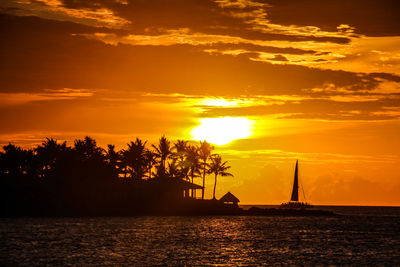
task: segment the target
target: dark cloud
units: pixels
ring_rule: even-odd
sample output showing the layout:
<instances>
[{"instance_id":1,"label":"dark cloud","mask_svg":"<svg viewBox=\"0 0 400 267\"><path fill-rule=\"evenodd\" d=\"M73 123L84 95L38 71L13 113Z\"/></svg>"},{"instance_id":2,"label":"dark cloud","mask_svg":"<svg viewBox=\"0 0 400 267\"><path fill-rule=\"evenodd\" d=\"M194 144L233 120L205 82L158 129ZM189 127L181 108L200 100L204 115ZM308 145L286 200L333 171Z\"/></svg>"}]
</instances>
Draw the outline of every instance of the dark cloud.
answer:
<instances>
[{"instance_id":1,"label":"dark cloud","mask_svg":"<svg viewBox=\"0 0 400 267\"><path fill-rule=\"evenodd\" d=\"M355 101L348 100L344 102L326 99L308 99L287 101L283 103L259 106L223 108L213 107L203 107L207 110L201 115L206 117L233 116L259 116L275 114L281 114L281 118L300 118L315 119L338 120L377 120L400 119L400 113L398 109L400 102L400 95L389 97L385 97L379 100L361 101L353 100Z\"/></svg>"},{"instance_id":2,"label":"dark cloud","mask_svg":"<svg viewBox=\"0 0 400 267\"><path fill-rule=\"evenodd\" d=\"M304 0L300 1L294 0L269 0L264 2L269 3L272 7L267 9L268 14L268 18L273 23L284 25L316 26L327 31L336 31L336 27L342 24L346 24L355 27L355 33L364 34L370 36L396 36L400 35L400 22L399 18L400 10L400 2L396 0L387 0L383 1L377 0L359 0L345 1L327 0L323 1L315 0Z\"/></svg>"},{"instance_id":3,"label":"dark cloud","mask_svg":"<svg viewBox=\"0 0 400 267\"><path fill-rule=\"evenodd\" d=\"M219 5L211 0L171 0L167 1L161 0L140 0L126 1L126 4L122 4L123 1L101 0L86 1L78 0L63 0L62 2L65 7L74 9L89 8L96 8L103 7L111 9L119 16L131 21L130 30L134 32L151 34L167 29L190 28L196 31L214 27L217 25L220 27L235 27L243 26L243 19L233 17L227 14L221 14Z\"/></svg>"},{"instance_id":4,"label":"dark cloud","mask_svg":"<svg viewBox=\"0 0 400 267\"><path fill-rule=\"evenodd\" d=\"M258 52L275 53L292 54L297 55L316 54L320 55L321 53L317 51L311 50L306 50L297 48L287 47L279 47L267 46L257 45L249 43L239 43L235 44L225 43L215 43L217 44L206 45L202 46L208 49L231 50L241 49L244 50L251 52Z\"/></svg>"},{"instance_id":5,"label":"dark cloud","mask_svg":"<svg viewBox=\"0 0 400 267\"><path fill-rule=\"evenodd\" d=\"M400 76L388 73L371 73L369 76L371 77L383 79L390 80L388 81L400 82Z\"/></svg>"},{"instance_id":6,"label":"dark cloud","mask_svg":"<svg viewBox=\"0 0 400 267\"><path fill-rule=\"evenodd\" d=\"M122 5L122 2L121 2L114 0L67 0L63 0L61 1L64 7L74 9L95 9L105 7L114 7Z\"/></svg>"},{"instance_id":7,"label":"dark cloud","mask_svg":"<svg viewBox=\"0 0 400 267\"><path fill-rule=\"evenodd\" d=\"M296 35L288 33L283 34L275 33L266 33L251 29L246 22L242 28L230 28L224 29L216 28L212 28L202 31L213 34L231 35L253 40L270 41L287 41L298 42L305 41L324 42L328 42L342 44L346 44L350 43L350 39L345 37L334 37L324 36L300 35Z\"/></svg>"},{"instance_id":8,"label":"dark cloud","mask_svg":"<svg viewBox=\"0 0 400 267\"><path fill-rule=\"evenodd\" d=\"M64 21L60 21L40 18L35 16L16 16L8 14L0 13L0 33L2 37L0 44L4 46L9 45L8 43L4 44L5 38L13 38L16 40L25 36L33 36L38 34L42 34L48 36L46 37L53 36L72 34L90 33L101 32L109 32L112 30L105 28L96 28L72 22Z\"/></svg>"},{"instance_id":9,"label":"dark cloud","mask_svg":"<svg viewBox=\"0 0 400 267\"><path fill-rule=\"evenodd\" d=\"M253 28L253 26L249 21L252 17L233 15L259 11L260 7L249 6L244 8L232 7L221 7L216 1L210 0L172 0L168 1L160 0L138 0L126 1L98 0L83 1L81 0L62 0L62 7L74 10L79 10L94 11L102 8L106 8L110 10L117 16L131 22L124 26L124 30L132 34L138 34L157 35L163 33L167 30L183 28L188 28L192 31L213 34L231 35L249 39L266 40L304 41L327 42L345 44L350 42L350 39L345 37L323 36L313 36L309 34L298 34L262 32ZM35 4L46 5L42 1ZM55 20L58 16L53 16ZM91 25L95 23L92 20Z\"/></svg>"},{"instance_id":10,"label":"dark cloud","mask_svg":"<svg viewBox=\"0 0 400 267\"><path fill-rule=\"evenodd\" d=\"M85 37L72 35L78 33L94 33L98 29L74 23L48 20L32 17L22 17L7 15L1 15L0 20L2 26L0 30L1 41L0 46L0 92L36 92L47 89L77 88L115 90L131 92L178 93L197 95L231 96L236 97L242 95L288 95L309 96L328 99L330 96L355 94L361 96L378 87L382 82L389 81L400 82L400 77L392 74L382 73L363 74L342 71L324 70L292 65L276 65L248 60L251 53L241 56L210 54L203 51L207 46L180 45L158 46L108 45L99 41L86 39ZM307 100L263 107L253 107L234 109L213 109L203 114L208 116L227 115L261 115L279 113L298 117L340 119L389 119L397 117L383 107L399 107L399 100L393 93L393 97L377 101L337 102L330 100ZM277 54L274 59L282 61L286 59L279 53L288 53L299 54L316 52L300 49L265 47L240 43L235 45L225 44L217 44L209 47L225 48L238 47L249 50L261 50ZM334 84L333 88L324 89L328 84ZM313 87L321 90L312 91ZM340 88L345 88L345 93Z\"/></svg>"},{"instance_id":11,"label":"dark cloud","mask_svg":"<svg viewBox=\"0 0 400 267\"><path fill-rule=\"evenodd\" d=\"M275 55L273 59L272 57L270 60L275 61L288 61L287 58L281 55Z\"/></svg>"},{"instance_id":12,"label":"dark cloud","mask_svg":"<svg viewBox=\"0 0 400 267\"><path fill-rule=\"evenodd\" d=\"M28 17L8 17L2 20L1 36L0 91L29 91L47 88L51 89L68 88L98 88L157 92L220 95L267 94L292 94L301 93L304 88L320 87L326 83L333 83L339 87L356 85L362 88L374 88L379 82L368 76L348 72L313 69L301 66L279 66L261 62L250 61L247 57L239 57L220 55L211 55L203 52L201 48L188 45L176 45L167 47L153 46L110 45L70 34L78 32L92 32L94 28L67 22L58 22Z\"/></svg>"}]
</instances>

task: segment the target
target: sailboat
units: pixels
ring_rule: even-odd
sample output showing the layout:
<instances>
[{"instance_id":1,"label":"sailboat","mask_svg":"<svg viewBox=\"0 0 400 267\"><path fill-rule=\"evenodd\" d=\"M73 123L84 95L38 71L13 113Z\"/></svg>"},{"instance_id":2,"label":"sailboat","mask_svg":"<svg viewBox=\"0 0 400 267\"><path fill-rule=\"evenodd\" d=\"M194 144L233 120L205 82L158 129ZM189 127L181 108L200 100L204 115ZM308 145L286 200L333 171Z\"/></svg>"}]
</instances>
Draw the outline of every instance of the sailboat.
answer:
<instances>
[{"instance_id":1,"label":"sailboat","mask_svg":"<svg viewBox=\"0 0 400 267\"><path fill-rule=\"evenodd\" d=\"M298 161L297 159L296 163L294 179L292 192L291 197L289 202L283 203L282 203L280 207L283 208L300 209L311 208L314 207L310 204L306 202L303 202L299 201L299 193L298 195L299 188L298 169ZM304 196L304 192L303 190L303 194Z\"/></svg>"}]
</instances>

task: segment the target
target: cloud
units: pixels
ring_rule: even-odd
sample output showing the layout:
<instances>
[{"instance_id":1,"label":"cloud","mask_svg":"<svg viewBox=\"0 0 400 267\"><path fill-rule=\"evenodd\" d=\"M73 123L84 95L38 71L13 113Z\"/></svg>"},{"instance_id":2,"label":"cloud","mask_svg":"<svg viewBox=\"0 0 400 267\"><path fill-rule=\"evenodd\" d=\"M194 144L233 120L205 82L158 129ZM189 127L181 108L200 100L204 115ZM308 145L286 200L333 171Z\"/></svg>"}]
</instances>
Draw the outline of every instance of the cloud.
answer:
<instances>
[{"instance_id":1,"label":"cloud","mask_svg":"<svg viewBox=\"0 0 400 267\"><path fill-rule=\"evenodd\" d=\"M400 75L400 36L394 37L364 37L352 40L351 46L338 48L338 53L342 56L335 61L319 64L315 64L315 67L334 69L338 69L355 72L365 72L370 73L379 72L383 72L395 74L398 76Z\"/></svg>"},{"instance_id":2,"label":"cloud","mask_svg":"<svg viewBox=\"0 0 400 267\"><path fill-rule=\"evenodd\" d=\"M324 31L312 24L305 26L278 24L273 23L270 21L268 11L275 8L273 5L252 1L216 1L219 2L221 7L229 10L227 13L231 16L243 19L245 24L249 25L248 29L256 32L260 32L266 34L276 34L286 36L296 37L297 36L304 40L313 40L309 38L312 36L314 41L330 42L345 43L349 42L348 36L356 36L352 27L344 24L339 25L334 31Z\"/></svg>"},{"instance_id":3,"label":"cloud","mask_svg":"<svg viewBox=\"0 0 400 267\"><path fill-rule=\"evenodd\" d=\"M398 195L395 192L400 188L398 184L394 187L389 187L383 183L358 176L348 177L343 177L343 175L337 176L339 175L333 173L331 174L321 175L312 186L310 191L308 194L308 198L318 203L330 204L335 203L345 205L353 204L354 205L362 205L362 203L374 203L371 205L389 205L393 202L399 201Z\"/></svg>"},{"instance_id":4,"label":"cloud","mask_svg":"<svg viewBox=\"0 0 400 267\"><path fill-rule=\"evenodd\" d=\"M101 40L109 44L155 45L174 45L178 44L203 45L231 44L228 48L217 47L204 49L205 52L219 53L223 55L242 55L251 60L279 64L283 63L325 69L344 70L354 72L385 72L400 75L400 63L397 37L392 34L372 37L356 31L361 21L351 20L356 22L357 26L345 20L351 17L346 15L342 22L332 18L331 14L327 14L326 24L321 25L313 9L303 7L308 5L323 13L327 11L326 6L333 6L333 3L326 3L322 6L316 1L307 0L308 4L300 5L289 0L290 4L272 1L265 3L254 1L200 1L195 0L185 1L172 0L167 5L162 1L107 1L103 0L89 1L50 1L44 0L15 2L10 0L2 3L5 8L19 10L19 14L31 14L55 20L67 20L98 27L119 28L124 29L112 32L106 30L81 34L89 38ZM369 16L373 9L377 15L371 17L382 20L383 12L399 9L395 3L378 4L368 1L363 6ZM338 13L348 11L360 2L344 5L334 5ZM291 19L286 15L296 12L300 14L293 15L299 23L287 23ZM381 25L387 23L392 26L393 21L388 18L381 21ZM272 58L284 56L288 61L277 61ZM362 17L363 24L372 24ZM316 51L310 54L299 51ZM281 16L288 20L283 22Z\"/></svg>"},{"instance_id":5,"label":"cloud","mask_svg":"<svg viewBox=\"0 0 400 267\"><path fill-rule=\"evenodd\" d=\"M232 35L247 39L268 40L282 40L328 42L348 43L349 39L341 33L341 35L328 33L324 34L309 34L307 30L296 31L268 30L261 26L261 30L249 24L249 16L243 16L243 12L250 12L250 18L254 15L258 16L258 20L264 21L265 11L261 11L264 5L259 3L246 1L228 4L207 0L200 1L196 0L179 1L175 0L166 3L160 0L146 1L83 1L52 1L48 0L15 2L11 0L1 4L12 13L12 7L20 9L17 14L32 15L59 20L67 20L93 26L100 26L112 28L122 28L132 34L158 34L168 30L177 30L181 28L188 28L195 32L217 35ZM202 19L207 16L207 20Z\"/></svg>"},{"instance_id":6,"label":"cloud","mask_svg":"<svg viewBox=\"0 0 400 267\"><path fill-rule=\"evenodd\" d=\"M270 58L270 60L275 61L287 62L288 61L287 58L281 55L276 55L272 58Z\"/></svg>"},{"instance_id":7,"label":"cloud","mask_svg":"<svg viewBox=\"0 0 400 267\"><path fill-rule=\"evenodd\" d=\"M189 108L193 108L198 111L198 116L207 118L212 117L230 116L235 117L255 117L261 120L266 116L274 116L281 119L290 118L302 118L322 120L350 121L352 120L356 121L363 120L367 121L384 120L396 120L400 118L400 111L398 105L400 101L400 95L382 94L363 94L359 95L355 94L341 95L342 94L327 96L297 95L261 96L230 98L206 97L202 95L162 94L151 94L147 93L144 96L162 103L179 103Z\"/></svg>"},{"instance_id":8,"label":"cloud","mask_svg":"<svg viewBox=\"0 0 400 267\"><path fill-rule=\"evenodd\" d=\"M228 149L222 149L227 156L231 156L239 158L251 158L256 161L260 160L265 161L275 162L284 161L292 161L299 160L305 164L315 164L319 165L327 163L342 163L351 164L355 162L362 163L396 163L400 161L400 156L388 155L357 155L351 154L329 153L295 152L273 149L254 149L242 150L232 149L226 148Z\"/></svg>"},{"instance_id":9,"label":"cloud","mask_svg":"<svg viewBox=\"0 0 400 267\"><path fill-rule=\"evenodd\" d=\"M348 25L353 29L355 33L368 36L396 36L400 35L400 21L397 19L400 8L399 2L395 0L389 0L384 2L372 0L356 0L338 4L335 0L322 1L312 0L297 1L293 0L284 1L274 0L269 0L267 9L268 17L272 23L283 25L315 26L325 31L335 31L338 27L343 30L343 25Z\"/></svg>"},{"instance_id":10,"label":"cloud","mask_svg":"<svg viewBox=\"0 0 400 267\"><path fill-rule=\"evenodd\" d=\"M58 90L53 90L47 89L40 93L0 93L0 107L12 105L20 105L35 101L44 101L65 100L70 100L75 99L79 97L88 97L93 96L93 90L81 89L75 89L65 88Z\"/></svg>"},{"instance_id":11,"label":"cloud","mask_svg":"<svg viewBox=\"0 0 400 267\"><path fill-rule=\"evenodd\" d=\"M6 27L2 27L1 74L0 90L4 93L42 93L43 87L58 90L65 88L96 88L141 93L199 95L240 99L248 98L252 105L223 109L204 107L202 116L250 115L255 116L273 114L279 114L284 117L338 120L356 120L395 119L399 115L392 108L398 105L399 76L387 73L374 73L368 74L326 70L289 65L292 56L301 56L310 57L327 55L316 51L297 48L273 46L247 40L232 36L215 36L192 32L187 29L168 31L163 35L144 36L133 35L130 41L125 37L110 32L98 35L95 28L68 22L61 22L29 17L18 17L7 15L2 17L2 22ZM93 34L101 38L116 38L133 43L129 45L115 43L108 45L102 42L85 38L80 34ZM230 55L203 52L208 49L224 50L230 47L245 51L246 55L236 54L232 49ZM278 65L248 60L248 57L262 57L260 53L265 53L266 60L285 63L285 65ZM28 29L31 34L22 34ZM265 52L254 52L263 48Z\"/></svg>"},{"instance_id":12,"label":"cloud","mask_svg":"<svg viewBox=\"0 0 400 267\"><path fill-rule=\"evenodd\" d=\"M281 103L269 105L246 107L232 107L228 108L214 107L208 107L201 116L208 117L231 116L257 116L276 115L277 118L293 118L331 120L365 120L369 121L380 120L395 120L400 118L397 109L392 109L397 107L400 100L400 96L395 98L383 98L378 100L350 101L347 99L341 102L327 99L307 99L299 101L288 101Z\"/></svg>"},{"instance_id":13,"label":"cloud","mask_svg":"<svg viewBox=\"0 0 400 267\"><path fill-rule=\"evenodd\" d=\"M0 4L0 8L2 7L9 12L21 15L33 15L48 19L52 19L62 21L69 21L86 25L97 27L122 28L130 22L121 17L115 15L114 11L101 5L89 5L83 8L72 8L59 0L24 0L20 1L6 0ZM86 2L91 3L91 0Z\"/></svg>"},{"instance_id":14,"label":"cloud","mask_svg":"<svg viewBox=\"0 0 400 267\"><path fill-rule=\"evenodd\" d=\"M321 54L321 52L313 50L306 50L297 48L287 47L278 47L270 46L265 43L255 41L253 42L250 40L244 40L243 38L242 42L230 42L232 43L226 42L227 43L222 42L209 44L205 49L214 49L218 51L235 50L239 50L244 51L241 53L259 53L261 52L273 54L278 53L289 54L300 55L304 55Z\"/></svg>"},{"instance_id":15,"label":"cloud","mask_svg":"<svg viewBox=\"0 0 400 267\"><path fill-rule=\"evenodd\" d=\"M298 66L276 66L260 62L253 62L244 57L221 56L204 53L203 48L190 45L151 46L147 45L121 45L113 46L79 36L72 36L70 32L91 32L93 28L82 28L78 25L67 22L59 22L23 17L13 17L13 19L3 19L1 54L2 60L0 64L1 74L0 91L31 91L47 88L59 89L66 88L95 88L131 90L145 92L194 94L201 92L212 95L251 95L292 94L306 88L318 87L327 81L335 81L338 87L353 84L375 84L380 83L368 76L338 71L324 71ZM29 34L16 34L13 29L20 31L26 30ZM283 79L289 75L296 81ZM64 29L59 33L54 33L57 28ZM156 75L159 79L150 79Z\"/></svg>"},{"instance_id":16,"label":"cloud","mask_svg":"<svg viewBox=\"0 0 400 267\"><path fill-rule=\"evenodd\" d=\"M124 91L94 90L78 90L67 89L63 90L45 90L41 93L32 94L20 93L2 94L9 100L14 98L14 102L6 101L4 105L0 102L0 121L3 126L0 130L0 134L6 135L32 132L51 133L63 133L69 136L74 132L85 133L91 133L107 135L142 135L150 137L154 135L158 136L163 133L175 138L186 135L190 128L196 126L195 111L177 103L160 102L153 99L145 99L137 94L128 94ZM121 101L122 97L126 101Z\"/></svg>"}]
</instances>

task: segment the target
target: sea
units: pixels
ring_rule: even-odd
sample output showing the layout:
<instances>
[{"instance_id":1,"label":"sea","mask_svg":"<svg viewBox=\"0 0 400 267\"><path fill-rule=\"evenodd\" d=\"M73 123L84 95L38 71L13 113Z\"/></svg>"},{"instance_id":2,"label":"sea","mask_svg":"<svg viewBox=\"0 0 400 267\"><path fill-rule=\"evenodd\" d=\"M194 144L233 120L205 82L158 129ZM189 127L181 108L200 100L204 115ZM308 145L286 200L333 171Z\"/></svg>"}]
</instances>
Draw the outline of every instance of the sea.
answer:
<instances>
[{"instance_id":1,"label":"sea","mask_svg":"<svg viewBox=\"0 0 400 267\"><path fill-rule=\"evenodd\" d=\"M293 265L312 266L317 265L400 266L400 207L383 207L321 206L317 208L331 210L343 216L331 217L232 216L130 217L55 218L0 218L0 266L160 266L252 266Z\"/></svg>"}]
</instances>

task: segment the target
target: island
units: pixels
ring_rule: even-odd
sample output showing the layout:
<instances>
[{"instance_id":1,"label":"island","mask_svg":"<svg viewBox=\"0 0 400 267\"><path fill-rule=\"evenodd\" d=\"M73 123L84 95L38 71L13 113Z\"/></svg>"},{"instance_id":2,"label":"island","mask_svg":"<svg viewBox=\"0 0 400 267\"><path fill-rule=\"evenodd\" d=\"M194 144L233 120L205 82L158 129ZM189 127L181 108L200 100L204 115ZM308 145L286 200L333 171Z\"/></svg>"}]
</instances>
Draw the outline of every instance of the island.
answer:
<instances>
[{"instance_id":1,"label":"island","mask_svg":"<svg viewBox=\"0 0 400 267\"><path fill-rule=\"evenodd\" d=\"M214 148L204 140L198 146L179 139L174 144L162 135L158 144L146 147L147 142L137 138L126 145L128 147L117 152L114 145L108 145L107 149L100 148L92 137L75 140L73 147L67 146L66 142L60 142L49 137L35 148L25 149L10 143L3 147L4 152L0 152L0 217L41 216L128 216L151 215L199 215L203 216L216 215L245 216L311 216L334 215L330 212L312 209L263 209L254 207L247 210L239 207L239 199L229 192L218 200L215 195L218 177L234 176L229 172L229 167L220 155L211 153ZM213 199L205 199L204 195L206 174L214 177ZM193 182L195 178L201 180L202 186Z\"/></svg>"}]
</instances>

